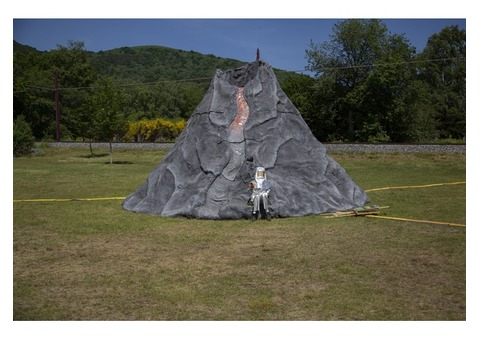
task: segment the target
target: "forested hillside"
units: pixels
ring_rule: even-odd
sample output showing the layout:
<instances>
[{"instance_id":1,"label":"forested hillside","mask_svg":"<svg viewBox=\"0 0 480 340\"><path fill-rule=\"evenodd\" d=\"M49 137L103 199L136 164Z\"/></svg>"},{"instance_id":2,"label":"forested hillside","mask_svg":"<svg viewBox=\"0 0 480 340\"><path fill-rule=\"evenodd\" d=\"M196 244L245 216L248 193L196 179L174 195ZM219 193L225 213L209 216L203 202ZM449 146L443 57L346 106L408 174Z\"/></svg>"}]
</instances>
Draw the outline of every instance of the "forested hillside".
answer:
<instances>
[{"instance_id":1,"label":"forested hillside","mask_svg":"<svg viewBox=\"0 0 480 340\"><path fill-rule=\"evenodd\" d=\"M242 66L246 63L253 61L255 57L252 52L252 60L242 61L226 58L217 57L211 54L206 55L193 51L186 51L160 46L140 46L136 47L124 47L107 51L93 52L87 52L92 61L92 66L98 73L106 76L110 76L120 81L156 82L164 80L183 81L191 81L196 83L209 84L217 69L226 70ZM275 69L277 76L281 79L293 73L283 70Z\"/></svg>"},{"instance_id":2,"label":"forested hillside","mask_svg":"<svg viewBox=\"0 0 480 340\"><path fill-rule=\"evenodd\" d=\"M252 60L244 61L218 57L211 54L206 55L193 51L186 51L160 46L139 46L135 47L123 47L110 50L97 52L85 51L85 55L94 71L99 75L111 77L121 84L142 83L149 83L165 81L189 81L208 85L217 69L226 70L242 66L246 63L253 61L254 57L252 53ZM15 64L23 57L30 54L30 60L39 59L47 59L56 51L39 51L32 47L13 41L13 50L16 57ZM82 42L72 42L67 47L59 46L60 51L65 48L74 50L83 48ZM277 76L281 79L293 73L283 70L275 69Z\"/></svg>"},{"instance_id":3,"label":"forested hillside","mask_svg":"<svg viewBox=\"0 0 480 340\"><path fill-rule=\"evenodd\" d=\"M466 32L454 25L432 35L423 51L416 51L405 35L391 34L380 20L343 20L334 26L329 41L306 46L306 67L316 76L312 77L274 69L283 89L299 110L315 136L322 142L350 141L359 142L431 142L441 140L466 140ZM13 41L14 119L21 117L30 126L33 136L38 140L89 140L108 141L138 140L172 140L201 100L217 69L227 70L241 66L254 60L242 61L157 46L124 47L106 51L95 52L87 51L82 41L73 41L52 51L40 51ZM56 111L62 116L57 129ZM55 78L58 82L58 91L55 91Z\"/></svg>"},{"instance_id":4,"label":"forested hillside","mask_svg":"<svg viewBox=\"0 0 480 340\"><path fill-rule=\"evenodd\" d=\"M93 68L99 73L122 81L155 82L162 80L174 80L201 79L203 83L209 82L215 73L216 69L228 69L242 65L246 63L236 60L216 57L212 55L205 55L192 51L188 52L159 46L141 46L139 47L124 47L107 51L101 51L97 53L90 52L88 54L92 61Z\"/></svg>"}]
</instances>

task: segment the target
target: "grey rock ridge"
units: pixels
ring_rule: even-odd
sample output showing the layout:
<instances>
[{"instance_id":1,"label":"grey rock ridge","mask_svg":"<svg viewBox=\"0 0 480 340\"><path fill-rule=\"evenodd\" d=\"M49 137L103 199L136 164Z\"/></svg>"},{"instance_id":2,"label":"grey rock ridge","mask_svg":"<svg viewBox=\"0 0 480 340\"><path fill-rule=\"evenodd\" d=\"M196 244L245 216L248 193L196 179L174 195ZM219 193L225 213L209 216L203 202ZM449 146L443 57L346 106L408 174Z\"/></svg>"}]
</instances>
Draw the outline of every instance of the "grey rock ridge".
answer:
<instances>
[{"instance_id":1,"label":"grey rock ridge","mask_svg":"<svg viewBox=\"0 0 480 340\"><path fill-rule=\"evenodd\" d=\"M122 205L124 209L140 213L207 219L241 219L250 217L252 208L246 205L251 193L247 184L253 179L256 166L264 167L272 187L269 200L271 217L301 216L346 210L364 206L369 200L365 192L355 183L338 163L326 154L326 149L313 135L299 112L280 87L271 66L260 59L240 68L226 71L217 71L206 94L191 116L186 127L162 162L150 173L145 183L125 199Z\"/></svg>"}]
</instances>

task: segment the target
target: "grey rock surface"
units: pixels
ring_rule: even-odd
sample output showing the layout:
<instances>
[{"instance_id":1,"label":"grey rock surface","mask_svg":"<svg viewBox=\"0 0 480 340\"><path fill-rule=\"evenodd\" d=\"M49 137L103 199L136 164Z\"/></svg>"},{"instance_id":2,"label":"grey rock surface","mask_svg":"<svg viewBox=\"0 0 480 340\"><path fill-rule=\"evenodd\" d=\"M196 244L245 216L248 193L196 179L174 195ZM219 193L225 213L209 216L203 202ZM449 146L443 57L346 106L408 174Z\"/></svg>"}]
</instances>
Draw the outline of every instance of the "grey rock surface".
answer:
<instances>
[{"instance_id":1,"label":"grey rock surface","mask_svg":"<svg viewBox=\"0 0 480 340\"><path fill-rule=\"evenodd\" d=\"M141 213L209 219L241 219L250 217L251 209L246 203L251 195L247 184L253 179L255 167L260 166L265 168L272 187L269 200L272 217L299 216L346 210L365 205L369 200L365 192L353 181L339 164L326 154L326 149L313 135L298 111L279 86L271 66L260 60L236 69L223 72L218 70L212 81L209 89L189 120L186 127L163 161L152 171L143 185L125 199L122 205L124 209Z\"/></svg>"}]
</instances>

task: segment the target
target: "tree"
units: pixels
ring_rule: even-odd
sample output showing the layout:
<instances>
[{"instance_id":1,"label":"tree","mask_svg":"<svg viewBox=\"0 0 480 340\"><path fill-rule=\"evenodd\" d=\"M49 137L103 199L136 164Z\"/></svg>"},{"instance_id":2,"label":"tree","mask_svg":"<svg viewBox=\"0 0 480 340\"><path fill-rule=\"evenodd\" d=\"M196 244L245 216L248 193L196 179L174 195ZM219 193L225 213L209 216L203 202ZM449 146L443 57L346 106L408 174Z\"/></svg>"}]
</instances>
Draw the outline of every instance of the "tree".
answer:
<instances>
[{"instance_id":1,"label":"tree","mask_svg":"<svg viewBox=\"0 0 480 340\"><path fill-rule=\"evenodd\" d=\"M420 77L428 87L429 91L432 95L432 105L435 112L435 118L438 123L437 128L442 138L464 138L466 126L466 31L458 29L458 26L450 26L444 28L441 32L432 35L429 39L426 47L419 57L419 60L423 62L419 68Z\"/></svg>"},{"instance_id":2,"label":"tree","mask_svg":"<svg viewBox=\"0 0 480 340\"><path fill-rule=\"evenodd\" d=\"M335 129L335 125L333 111L328 109L328 99L329 95L324 96L321 92L323 90L328 92L328 88L318 86L319 81L315 81L315 79L307 75L292 75L286 76L281 83L282 88L295 106L300 112L305 121L314 135L325 140L333 140L337 139L329 133Z\"/></svg>"},{"instance_id":3,"label":"tree","mask_svg":"<svg viewBox=\"0 0 480 340\"><path fill-rule=\"evenodd\" d=\"M359 87L365 80L374 63L381 51L382 42L386 37L387 28L378 20L345 20L334 25L332 34L329 41L319 45L311 42L310 49L306 51L309 70L315 72L317 78L322 78L321 85L334 90L333 95L338 96L338 100L334 100L334 110L341 114L337 119L338 126L343 130L347 129L349 138L353 139L355 118L358 114L358 101L361 96Z\"/></svg>"},{"instance_id":4,"label":"tree","mask_svg":"<svg viewBox=\"0 0 480 340\"><path fill-rule=\"evenodd\" d=\"M24 116L20 114L15 121L13 127L13 155L17 157L19 156L26 155L31 153L33 148L35 139L33 135L29 125L26 121Z\"/></svg>"},{"instance_id":5,"label":"tree","mask_svg":"<svg viewBox=\"0 0 480 340\"><path fill-rule=\"evenodd\" d=\"M414 106L414 102L408 102L411 82L415 77L415 69L408 63L415 58L415 50L403 35L389 34L385 25L379 20L344 20L335 25L330 40L322 44L311 43L310 48L306 52L309 70L316 73L316 89L315 94L319 103L320 112L319 117L325 118L331 128L327 133L328 139L344 139L363 141L402 141L409 138L408 131L412 124L410 108Z\"/></svg>"},{"instance_id":6,"label":"tree","mask_svg":"<svg viewBox=\"0 0 480 340\"><path fill-rule=\"evenodd\" d=\"M110 163L113 164L112 149L112 142L119 136L123 136L126 131L127 123L124 111L125 95L123 90L115 85L111 77L105 77L95 83L93 92L88 99L87 109L90 111L92 120L91 129L87 130L93 139L100 141L109 141Z\"/></svg>"},{"instance_id":7,"label":"tree","mask_svg":"<svg viewBox=\"0 0 480 340\"><path fill-rule=\"evenodd\" d=\"M67 128L73 137L81 137L85 134L84 127L85 121L81 110L84 106L90 93L89 89L96 79L96 74L88 57L84 42L69 40L67 46L58 45L56 50L52 51L51 55L52 65L52 74L58 72L60 87L60 97L62 117L62 125Z\"/></svg>"},{"instance_id":8,"label":"tree","mask_svg":"<svg viewBox=\"0 0 480 340\"><path fill-rule=\"evenodd\" d=\"M39 140L46 137L53 137L55 130L54 122L55 116L53 102L54 97L53 88L53 76L51 59L47 52L40 52L32 48L26 49L21 48L17 49L14 48L13 65L13 118L15 119L21 115L24 116L25 120L29 125L35 138Z\"/></svg>"}]
</instances>

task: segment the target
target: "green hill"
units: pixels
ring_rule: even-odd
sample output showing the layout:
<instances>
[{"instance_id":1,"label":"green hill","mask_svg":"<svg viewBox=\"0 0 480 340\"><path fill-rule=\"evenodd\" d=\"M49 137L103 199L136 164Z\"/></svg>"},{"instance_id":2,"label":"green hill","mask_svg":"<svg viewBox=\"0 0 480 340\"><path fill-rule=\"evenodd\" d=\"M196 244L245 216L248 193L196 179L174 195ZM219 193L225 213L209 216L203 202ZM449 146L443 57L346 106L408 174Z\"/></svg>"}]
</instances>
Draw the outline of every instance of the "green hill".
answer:
<instances>
[{"instance_id":1,"label":"green hill","mask_svg":"<svg viewBox=\"0 0 480 340\"><path fill-rule=\"evenodd\" d=\"M197 83L199 82L208 85L217 69L226 70L239 67L254 60L243 61L227 58L218 57L211 54L203 54L193 51L187 51L160 46L138 46L136 47L123 47L105 51L93 52L89 52L93 67L100 74L110 76L118 80L127 80L137 82L155 82L161 80L192 80ZM293 72L275 69L275 72L280 80Z\"/></svg>"},{"instance_id":2,"label":"green hill","mask_svg":"<svg viewBox=\"0 0 480 340\"><path fill-rule=\"evenodd\" d=\"M27 45L23 45L19 43L14 40L13 43L13 50L14 54L17 53L23 54L30 53L39 53L41 52L32 47Z\"/></svg>"},{"instance_id":3,"label":"green hill","mask_svg":"<svg viewBox=\"0 0 480 340\"><path fill-rule=\"evenodd\" d=\"M124 47L106 51L101 51L96 53L90 52L89 54L94 68L98 73L110 76L119 80L128 80L142 82L154 82L160 80L178 80L208 78L212 78L218 68L223 70L242 66L245 62L237 60L217 57L211 54L207 55L192 51L185 51L159 46L139 46L137 47Z\"/></svg>"},{"instance_id":4,"label":"green hill","mask_svg":"<svg viewBox=\"0 0 480 340\"><path fill-rule=\"evenodd\" d=\"M227 58L218 57L211 54L203 54L193 51L187 51L160 46L137 46L135 47L124 47L98 52L87 51L87 56L92 66L97 74L109 76L121 83L147 83L165 80L193 80L208 85L217 69L226 70L239 67L251 61L243 61ZM39 51L32 47L13 41L13 52L17 55L33 55L39 56L52 53L49 51ZM276 74L280 78L293 73L287 71L275 69Z\"/></svg>"}]
</instances>

